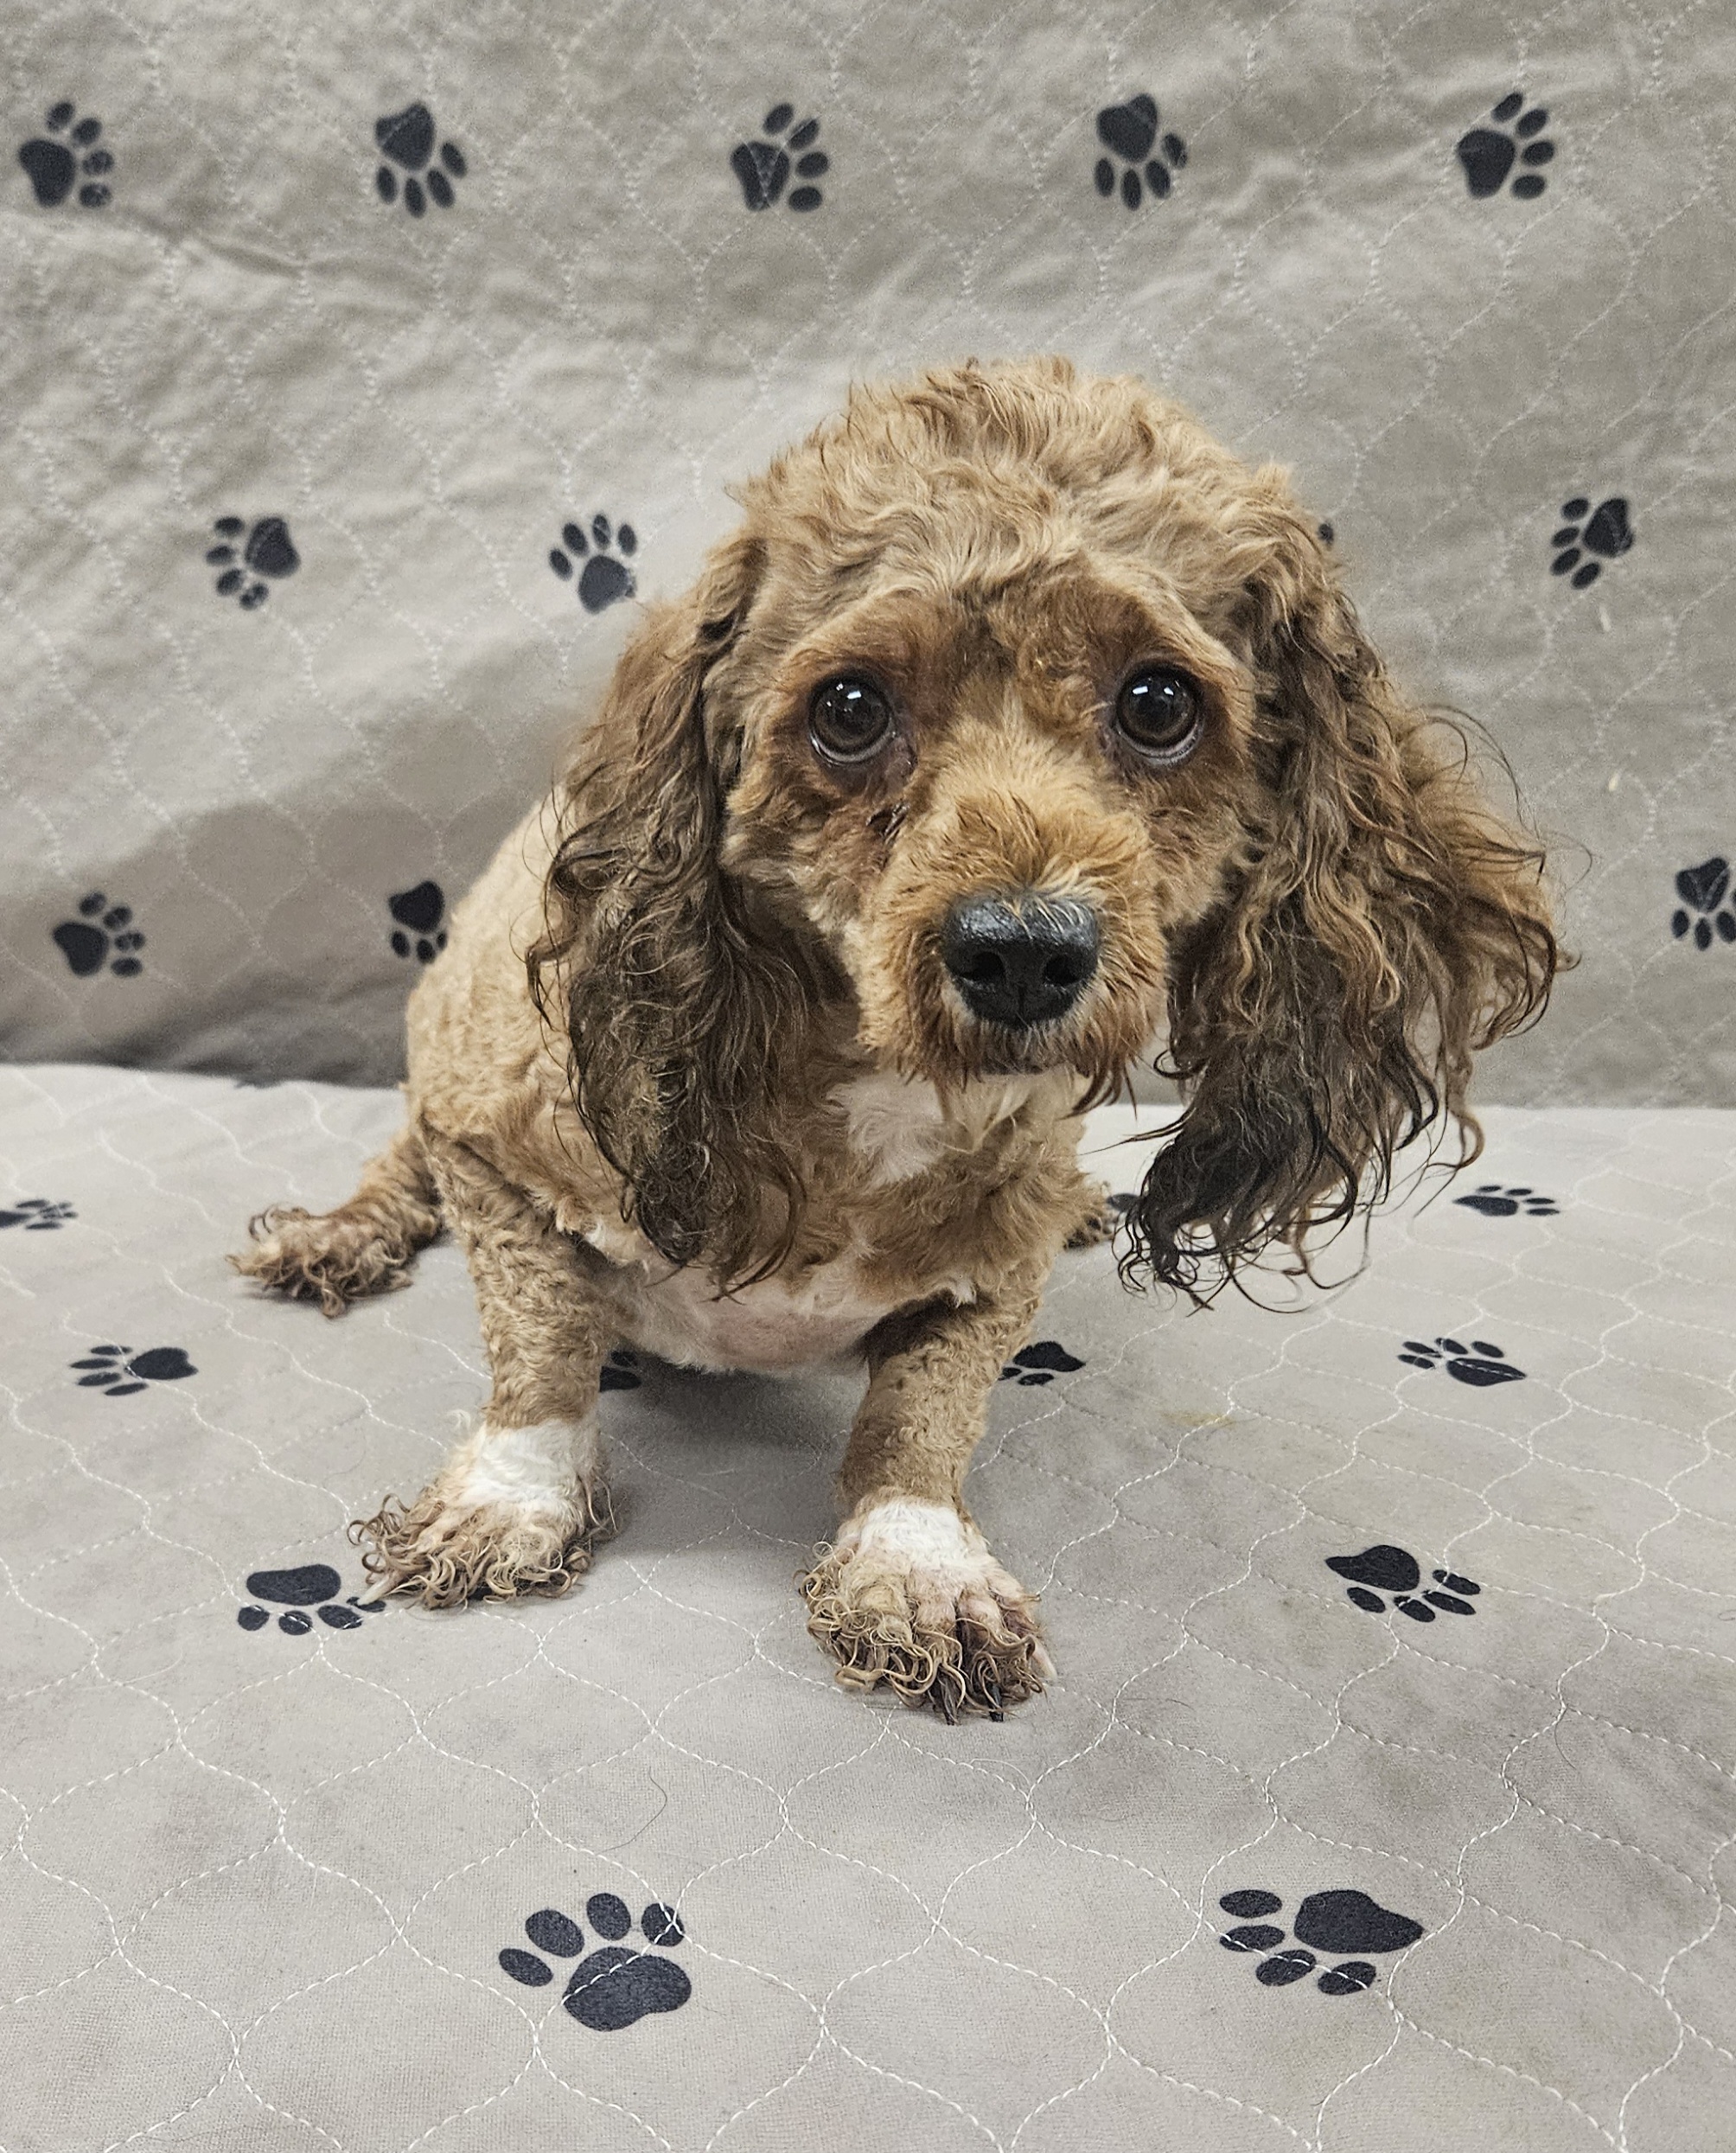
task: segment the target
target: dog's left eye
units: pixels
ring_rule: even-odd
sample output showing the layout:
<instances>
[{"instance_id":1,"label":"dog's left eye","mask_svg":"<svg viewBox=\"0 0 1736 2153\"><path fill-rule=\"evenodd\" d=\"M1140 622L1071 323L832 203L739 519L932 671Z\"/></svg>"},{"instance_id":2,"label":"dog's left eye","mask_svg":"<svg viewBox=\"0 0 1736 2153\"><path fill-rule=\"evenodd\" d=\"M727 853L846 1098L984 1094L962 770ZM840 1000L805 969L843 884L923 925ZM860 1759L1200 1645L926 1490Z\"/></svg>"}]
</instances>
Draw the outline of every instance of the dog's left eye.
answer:
<instances>
[{"instance_id":1,"label":"dog's left eye","mask_svg":"<svg viewBox=\"0 0 1736 2153\"><path fill-rule=\"evenodd\" d=\"M894 729L893 713L888 698L871 680L846 675L823 683L814 693L809 708L809 732L817 748L831 760L845 763L867 761L885 745Z\"/></svg>"},{"instance_id":2,"label":"dog's left eye","mask_svg":"<svg viewBox=\"0 0 1736 2153\"><path fill-rule=\"evenodd\" d=\"M1167 763L1181 761L1197 743L1203 720L1202 700L1194 680L1172 667L1146 667L1133 673L1121 687L1115 707L1115 722L1123 737L1148 759Z\"/></svg>"}]
</instances>

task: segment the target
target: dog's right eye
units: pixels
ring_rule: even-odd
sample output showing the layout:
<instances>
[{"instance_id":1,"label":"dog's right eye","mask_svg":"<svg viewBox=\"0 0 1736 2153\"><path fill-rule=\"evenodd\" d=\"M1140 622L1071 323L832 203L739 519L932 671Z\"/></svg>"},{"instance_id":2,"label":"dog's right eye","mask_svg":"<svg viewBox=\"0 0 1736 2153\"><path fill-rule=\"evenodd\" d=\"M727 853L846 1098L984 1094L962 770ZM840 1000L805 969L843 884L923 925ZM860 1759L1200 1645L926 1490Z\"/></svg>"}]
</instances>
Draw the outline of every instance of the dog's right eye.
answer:
<instances>
[{"instance_id":1,"label":"dog's right eye","mask_svg":"<svg viewBox=\"0 0 1736 2153\"><path fill-rule=\"evenodd\" d=\"M830 761L851 763L868 761L887 744L894 730L893 711L884 693L871 681L854 676L844 676L827 681L815 691L809 706L809 735L819 751Z\"/></svg>"}]
</instances>

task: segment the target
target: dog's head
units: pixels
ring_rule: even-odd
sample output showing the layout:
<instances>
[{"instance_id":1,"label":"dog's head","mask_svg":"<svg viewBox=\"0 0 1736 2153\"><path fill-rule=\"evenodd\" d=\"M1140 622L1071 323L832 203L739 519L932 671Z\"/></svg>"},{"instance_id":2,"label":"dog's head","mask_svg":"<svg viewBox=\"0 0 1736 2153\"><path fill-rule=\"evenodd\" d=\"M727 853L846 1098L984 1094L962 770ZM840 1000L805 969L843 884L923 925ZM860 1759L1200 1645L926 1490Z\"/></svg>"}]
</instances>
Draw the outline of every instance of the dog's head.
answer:
<instances>
[{"instance_id":1,"label":"dog's head","mask_svg":"<svg viewBox=\"0 0 1736 2153\"><path fill-rule=\"evenodd\" d=\"M843 1009L878 1064L950 1088L977 1076L1071 1069L1088 1097L1109 1095L1160 1025L1189 1104L1130 1217L1135 1262L1192 1291L1205 1260L1227 1267L1351 1213L1385 1188L1394 1151L1462 1106L1471 1052L1540 1011L1557 961L1536 851L1495 818L1439 729L1397 696L1280 471L1242 466L1180 412L1131 380L1086 380L1059 361L935 373L905 388L869 390L744 491L745 520L684 604L650 615L562 789L563 825L532 982L571 1036L579 1112L626 1181L636 1223L673 1261L708 1260L730 1276L769 1262L800 1200L776 1122L822 1011Z\"/></svg>"}]
</instances>

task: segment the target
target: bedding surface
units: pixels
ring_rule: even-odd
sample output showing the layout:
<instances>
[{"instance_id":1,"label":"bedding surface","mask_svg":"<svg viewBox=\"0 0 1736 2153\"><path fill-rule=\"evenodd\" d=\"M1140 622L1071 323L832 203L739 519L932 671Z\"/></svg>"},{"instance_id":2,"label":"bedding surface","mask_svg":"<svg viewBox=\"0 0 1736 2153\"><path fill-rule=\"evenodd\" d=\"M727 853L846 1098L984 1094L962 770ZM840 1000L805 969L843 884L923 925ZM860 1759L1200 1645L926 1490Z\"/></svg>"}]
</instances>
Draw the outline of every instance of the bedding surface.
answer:
<instances>
[{"instance_id":1,"label":"bedding surface","mask_svg":"<svg viewBox=\"0 0 1736 2153\"><path fill-rule=\"evenodd\" d=\"M443 1613L363 1609L345 1521L420 1485L486 1383L469 1286L450 1245L424 1255L412 1287L336 1320L258 1298L222 1261L265 1203L337 1201L399 1112L393 1092L48 1065L0 1071L0 2143L10 2153L221 2145L229 2153L479 2153L522 2145L756 2153L791 2148L1368 2153L1427 2143L1528 2153L1717 2153L1736 2113L1735 1415L1736 1114L1497 1108L1478 1167L1376 1223L1366 1268L1341 1244L1336 1291L1294 1301L1276 1276L1198 1316L1122 1291L1107 1249L1063 1256L1030 1344L1006 1369L967 1494L1002 1559L1042 1595L1058 1678L1005 1723L954 1726L839 1691L804 1630L794 1577L831 1523L827 1487L858 1386L848 1375L708 1378L619 1356L603 1402L622 1530L572 1596ZM1126 1111L1092 1123L1112 1188L1139 1171Z\"/></svg>"},{"instance_id":2,"label":"bedding surface","mask_svg":"<svg viewBox=\"0 0 1736 2153\"><path fill-rule=\"evenodd\" d=\"M582 3L129 1L105 9L6 0L0 18L8 147L0 166L0 1041L9 1055L383 1083L400 1071L402 1000L457 898L546 783L561 739L586 716L644 599L680 591L733 516L725 489L837 406L852 380L1044 349L1148 377L1248 457L1290 464L1378 641L1414 694L1472 714L1509 760L1567 887L1567 938L1583 956L1547 1025L1490 1064L1483 1095L1521 1104L1736 1105L1736 791L1727 504L1736 489L1736 346L1729 329L1735 10L1627 0L1440 0L1354 7L973 0L918 8L834 0Z\"/></svg>"}]
</instances>

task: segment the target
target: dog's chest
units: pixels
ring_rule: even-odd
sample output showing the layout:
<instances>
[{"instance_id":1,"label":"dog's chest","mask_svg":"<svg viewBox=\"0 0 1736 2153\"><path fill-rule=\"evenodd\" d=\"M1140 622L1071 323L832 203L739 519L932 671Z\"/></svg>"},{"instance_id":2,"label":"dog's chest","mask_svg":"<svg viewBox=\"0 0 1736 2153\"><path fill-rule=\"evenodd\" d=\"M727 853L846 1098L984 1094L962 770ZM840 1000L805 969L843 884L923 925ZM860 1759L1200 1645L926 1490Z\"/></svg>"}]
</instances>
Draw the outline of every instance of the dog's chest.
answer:
<instances>
[{"instance_id":1,"label":"dog's chest","mask_svg":"<svg viewBox=\"0 0 1736 2153\"><path fill-rule=\"evenodd\" d=\"M1018 1109L1039 1080L1017 1079L973 1088L967 1102L976 1123L948 1119L931 1086L876 1074L847 1084L834 1096L844 1115L846 1165L830 1199L838 1208L829 1221L838 1254L719 1297L713 1280L701 1269L670 1270L636 1231L613 1221L561 1219L616 1265L612 1295L629 1341L673 1364L779 1374L846 1357L893 1310L941 1294L962 1304L976 1299L977 1285L966 1263L948 1263L940 1247L945 1231L924 1233L924 1251L908 1275L890 1275L884 1259L871 1265L865 1255L878 1242L868 1212L903 1202L902 1189L949 1152L968 1152L994 1123ZM849 1220L860 1204L864 1231L851 1232Z\"/></svg>"},{"instance_id":2,"label":"dog's chest","mask_svg":"<svg viewBox=\"0 0 1736 2153\"><path fill-rule=\"evenodd\" d=\"M779 1373L845 1356L897 1304L865 1292L858 1265L852 1259L839 1259L808 1272L798 1285L780 1278L764 1281L719 1300L714 1285L704 1273L689 1270L641 1283L632 1296L629 1334L633 1343L674 1364Z\"/></svg>"}]
</instances>

